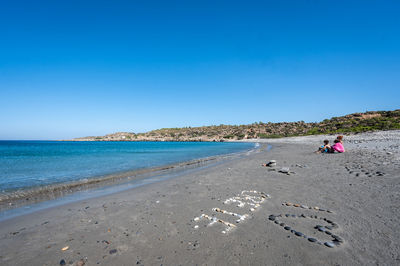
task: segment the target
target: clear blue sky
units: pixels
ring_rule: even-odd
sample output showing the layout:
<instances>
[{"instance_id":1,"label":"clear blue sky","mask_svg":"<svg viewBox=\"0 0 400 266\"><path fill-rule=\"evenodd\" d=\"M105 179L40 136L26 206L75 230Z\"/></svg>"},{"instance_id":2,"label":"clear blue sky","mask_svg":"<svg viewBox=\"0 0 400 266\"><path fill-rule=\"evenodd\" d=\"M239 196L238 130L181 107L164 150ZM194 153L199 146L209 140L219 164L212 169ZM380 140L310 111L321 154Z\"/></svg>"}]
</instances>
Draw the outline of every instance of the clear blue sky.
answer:
<instances>
[{"instance_id":1,"label":"clear blue sky","mask_svg":"<svg viewBox=\"0 0 400 266\"><path fill-rule=\"evenodd\" d=\"M301 1L204 1L17 1L2 1L0 12L0 139L58 139L112 133L118 131L143 132L157 128L227 124L246 124L254 122L305 121L319 121L329 117L370 110L391 110L400 108L400 1L331 1L327 0Z\"/></svg>"}]
</instances>

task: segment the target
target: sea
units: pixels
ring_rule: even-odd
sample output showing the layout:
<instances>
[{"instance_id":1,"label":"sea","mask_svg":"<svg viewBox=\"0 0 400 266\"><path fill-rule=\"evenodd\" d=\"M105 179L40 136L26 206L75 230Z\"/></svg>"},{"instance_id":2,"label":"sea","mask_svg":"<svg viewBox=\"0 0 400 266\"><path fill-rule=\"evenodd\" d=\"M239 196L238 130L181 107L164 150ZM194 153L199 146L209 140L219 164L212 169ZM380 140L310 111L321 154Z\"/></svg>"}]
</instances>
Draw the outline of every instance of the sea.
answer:
<instances>
[{"instance_id":1,"label":"sea","mask_svg":"<svg viewBox=\"0 0 400 266\"><path fill-rule=\"evenodd\" d=\"M103 178L108 175L126 173L136 170L148 169L190 161L198 159L230 154L237 154L255 149L255 143L213 142L95 142L55 141L0 141L0 199L10 198L14 195L18 195L25 191L46 190L42 188L59 186L68 187L69 183L84 184L88 181Z\"/></svg>"}]
</instances>

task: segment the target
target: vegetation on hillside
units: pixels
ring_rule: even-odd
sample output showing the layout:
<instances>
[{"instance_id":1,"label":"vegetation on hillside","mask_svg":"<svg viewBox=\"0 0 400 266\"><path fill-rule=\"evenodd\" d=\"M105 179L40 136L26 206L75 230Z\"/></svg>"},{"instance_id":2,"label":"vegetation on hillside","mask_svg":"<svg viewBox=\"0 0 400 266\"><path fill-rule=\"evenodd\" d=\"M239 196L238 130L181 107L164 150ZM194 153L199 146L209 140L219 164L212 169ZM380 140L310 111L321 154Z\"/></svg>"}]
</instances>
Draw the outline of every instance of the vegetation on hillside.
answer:
<instances>
[{"instance_id":1,"label":"vegetation on hillside","mask_svg":"<svg viewBox=\"0 0 400 266\"><path fill-rule=\"evenodd\" d=\"M90 137L75 139L76 140L119 141L217 141L262 138L273 138L308 135L325 134L336 134L357 133L369 131L384 130L400 129L400 109L392 111L376 111L350 114L345 116L329 118L317 123L307 123L303 121L294 122L268 123L259 122L247 125L226 125L195 127L173 128L164 128L144 133L136 133L121 132L99 137Z\"/></svg>"}]
</instances>

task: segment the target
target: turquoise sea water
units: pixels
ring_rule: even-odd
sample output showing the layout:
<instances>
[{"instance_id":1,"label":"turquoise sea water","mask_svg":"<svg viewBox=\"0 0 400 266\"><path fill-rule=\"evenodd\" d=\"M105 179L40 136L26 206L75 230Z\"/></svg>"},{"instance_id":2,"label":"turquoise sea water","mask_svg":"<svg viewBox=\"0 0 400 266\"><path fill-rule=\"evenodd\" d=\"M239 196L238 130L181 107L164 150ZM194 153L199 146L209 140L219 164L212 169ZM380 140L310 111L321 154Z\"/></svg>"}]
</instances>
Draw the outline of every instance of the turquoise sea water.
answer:
<instances>
[{"instance_id":1,"label":"turquoise sea water","mask_svg":"<svg viewBox=\"0 0 400 266\"><path fill-rule=\"evenodd\" d=\"M0 192L8 192L55 184L59 184L93 178L104 175L120 172L172 164L206 157L239 152L254 148L254 144L248 143L189 142L69 142L47 141L0 141Z\"/></svg>"}]
</instances>

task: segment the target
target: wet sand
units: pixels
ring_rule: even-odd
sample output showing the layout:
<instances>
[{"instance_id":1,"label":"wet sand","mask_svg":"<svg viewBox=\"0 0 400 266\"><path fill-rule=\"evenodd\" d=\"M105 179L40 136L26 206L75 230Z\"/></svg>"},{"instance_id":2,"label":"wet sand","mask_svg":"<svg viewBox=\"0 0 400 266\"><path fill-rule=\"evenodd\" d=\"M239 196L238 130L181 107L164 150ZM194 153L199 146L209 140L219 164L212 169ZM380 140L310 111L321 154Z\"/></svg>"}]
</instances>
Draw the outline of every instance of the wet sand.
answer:
<instances>
[{"instance_id":1,"label":"wet sand","mask_svg":"<svg viewBox=\"0 0 400 266\"><path fill-rule=\"evenodd\" d=\"M358 135L369 145L360 145L350 138L345 145L349 152L342 154L317 154L313 153L322 136L313 137L312 141L274 140L272 150L267 151L265 145L256 153L182 175L172 179L109 195L64 205L0 222L0 265L61 265L70 265L216 265L398 265L400 261L400 163L398 149L400 134L396 131L393 138L379 143L384 137ZM344 241L339 243L330 234L314 229L317 224ZM264 167L260 165L272 159L277 160L277 166L273 168ZM237 224L238 217L231 214L249 215ZM286 206L285 202L302 205L309 208ZM275 223L275 219L289 227L294 233ZM271 195L266 197L254 192L241 192L254 190ZM290 175L278 171L283 167L288 167ZM325 247L324 242L334 242L334 247ZM388 149L378 148L389 141ZM208 220L206 216L217 217L215 222ZM300 232L308 237L298 236L294 232ZM315 238L318 242L312 242L307 238ZM324 210L317 210L309 207L318 207ZM236 202L228 201L236 198Z\"/></svg>"},{"instance_id":2,"label":"wet sand","mask_svg":"<svg viewBox=\"0 0 400 266\"><path fill-rule=\"evenodd\" d=\"M224 160L236 158L253 150L235 153L191 160L173 164L156 167L133 170L121 172L100 176L64 183L55 184L7 193L0 192L0 212L4 211L11 210L25 206L44 202L57 200L62 201L62 198L78 192L97 189L106 187L112 189L112 187L120 187L124 185L128 186L135 186L135 182L139 182L143 180L161 176L166 177L185 171L198 168L217 163ZM0 213L0 221L4 216Z\"/></svg>"}]
</instances>

